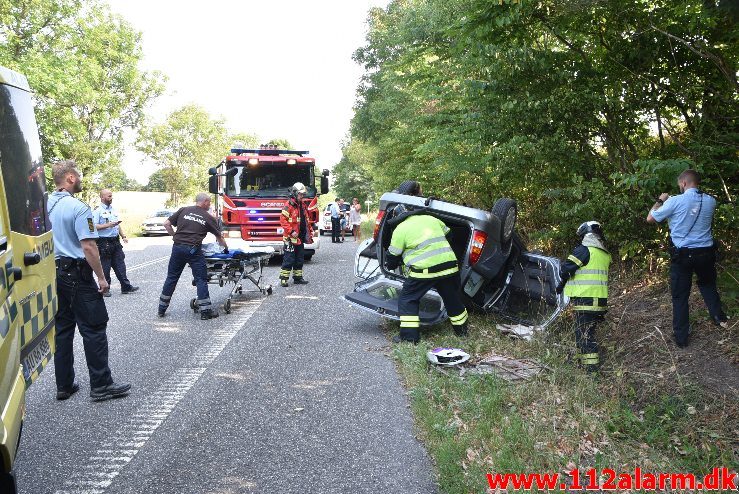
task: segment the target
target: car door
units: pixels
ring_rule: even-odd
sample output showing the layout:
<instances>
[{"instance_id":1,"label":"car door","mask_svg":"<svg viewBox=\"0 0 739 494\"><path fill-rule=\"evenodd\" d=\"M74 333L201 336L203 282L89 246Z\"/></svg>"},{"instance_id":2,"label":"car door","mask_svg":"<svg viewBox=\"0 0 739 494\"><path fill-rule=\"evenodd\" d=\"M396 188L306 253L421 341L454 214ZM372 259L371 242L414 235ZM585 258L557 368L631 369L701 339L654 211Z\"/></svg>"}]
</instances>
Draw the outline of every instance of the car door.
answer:
<instances>
[{"instance_id":1,"label":"car door","mask_svg":"<svg viewBox=\"0 0 739 494\"><path fill-rule=\"evenodd\" d=\"M399 295L402 291L403 279L396 273L389 273L380 265L375 240L370 238L360 244L355 255L355 275L362 280L355 285L354 290L342 297L349 303L363 310L394 320L399 320L400 316L398 306ZM442 299L435 290L430 290L420 301L419 317L422 325L432 325L442 322L448 317Z\"/></svg>"}]
</instances>

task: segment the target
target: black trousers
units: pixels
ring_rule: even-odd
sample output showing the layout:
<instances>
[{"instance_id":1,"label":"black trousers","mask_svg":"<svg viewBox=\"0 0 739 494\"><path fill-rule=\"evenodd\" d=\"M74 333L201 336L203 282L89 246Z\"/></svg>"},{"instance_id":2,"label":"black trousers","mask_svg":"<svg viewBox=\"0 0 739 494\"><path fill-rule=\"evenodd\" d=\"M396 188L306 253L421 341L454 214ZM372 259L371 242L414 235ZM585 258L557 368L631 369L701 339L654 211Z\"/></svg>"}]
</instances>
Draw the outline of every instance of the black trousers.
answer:
<instances>
[{"instance_id":1,"label":"black trousers","mask_svg":"<svg viewBox=\"0 0 739 494\"><path fill-rule=\"evenodd\" d=\"M108 319L108 315L103 298L91 276L83 278L79 270L75 268L65 271L58 268L56 277L57 285L58 309L55 320L56 326L56 349L54 357L56 384L58 389L68 389L72 386L75 376L74 365L73 344L75 325L83 339L83 345L90 378L91 387L105 386L113 382L108 363L108 343L106 330Z\"/></svg>"},{"instance_id":2,"label":"black trousers","mask_svg":"<svg viewBox=\"0 0 739 494\"><path fill-rule=\"evenodd\" d=\"M725 315L721 307L720 297L716 285L715 252L711 247L701 249L681 249L680 253L672 257L670 269L670 284L673 307L673 330L676 343L682 345L687 344L689 332L689 308L688 301L692 284L693 273L697 274L697 284L712 319L725 320Z\"/></svg>"},{"instance_id":3,"label":"black trousers","mask_svg":"<svg viewBox=\"0 0 739 494\"><path fill-rule=\"evenodd\" d=\"M598 368L600 364L595 331L598 323L604 320L604 312L575 311L576 324L575 325L575 334L578 351L581 362L586 368L594 370Z\"/></svg>"},{"instance_id":4,"label":"black trousers","mask_svg":"<svg viewBox=\"0 0 739 494\"><path fill-rule=\"evenodd\" d=\"M299 279L303 278L304 250L304 245L302 244L292 246L292 251L285 250L283 257L283 260L279 277L285 280L289 279L291 271L294 279Z\"/></svg>"},{"instance_id":5,"label":"black trousers","mask_svg":"<svg viewBox=\"0 0 739 494\"><path fill-rule=\"evenodd\" d=\"M450 319L454 325L463 325L467 320L466 309L461 298L461 281L459 273L441 278L423 279L408 277L404 282L398 302L399 315L401 319L401 339L417 342L420 338L420 318L419 320L420 301L429 290L435 289L441 297Z\"/></svg>"},{"instance_id":6,"label":"black trousers","mask_svg":"<svg viewBox=\"0 0 739 494\"><path fill-rule=\"evenodd\" d=\"M122 291L130 290L132 285L127 277L125 261L125 253L118 237L109 239L107 238L101 238L97 240L103 271L106 279L109 284L111 283L111 277L110 272L112 268L121 286Z\"/></svg>"},{"instance_id":7,"label":"black trousers","mask_svg":"<svg viewBox=\"0 0 739 494\"><path fill-rule=\"evenodd\" d=\"M332 242L338 242L340 241L341 231L341 218L333 218L332 216L331 220L332 224Z\"/></svg>"}]
</instances>

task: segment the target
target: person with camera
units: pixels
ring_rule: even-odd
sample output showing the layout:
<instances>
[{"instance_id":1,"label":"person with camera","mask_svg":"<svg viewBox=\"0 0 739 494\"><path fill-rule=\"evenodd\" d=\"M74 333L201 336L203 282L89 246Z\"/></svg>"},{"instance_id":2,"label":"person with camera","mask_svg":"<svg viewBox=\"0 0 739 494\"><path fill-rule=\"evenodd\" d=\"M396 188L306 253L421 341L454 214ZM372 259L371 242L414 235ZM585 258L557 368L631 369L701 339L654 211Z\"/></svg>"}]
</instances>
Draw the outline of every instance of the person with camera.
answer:
<instances>
[{"instance_id":1,"label":"person with camera","mask_svg":"<svg viewBox=\"0 0 739 494\"><path fill-rule=\"evenodd\" d=\"M97 401L128 395L131 385L114 382L108 363L108 347L107 332L108 313L102 296L110 289L104 275L96 242L98 236L90 207L73 195L82 191L81 177L73 160L56 162L51 169L56 189L48 198L47 209L52 228L55 252L58 309L55 317L56 331L55 341L56 349L54 357L57 392L56 400L66 400L79 390L79 385L75 380L73 347L74 331L77 325L82 338L90 379L90 397ZM93 276L93 271L97 277L97 285Z\"/></svg>"},{"instance_id":2,"label":"person with camera","mask_svg":"<svg viewBox=\"0 0 739 494\"><path fill-rule=\"evenodd\" d=\"M690 330L689 317L689 299L693 274L697 274L697 284L713 322L723 328L728 328L727 317L723 311L716 283L717 275L715 266L716 256L715 242L712 236L712 222L716 204L715 198L699 190L700 176L696 170L688 169L680 174L677 181L681 194L672 197L667 193L661 194L649 212L646 221L654 225L667 219L670 231L670 284L673 307L673 328L675 343L679 348L688 347Z\"/></svg>"},{"instance_id":3,"label":"person with camera","mask_svg":"<svg viewBox=\"0 0 739 494\"><path fill-rule=\"evenodd\" d=\"M104 188L100 193L101 204L92 212L98 235L97 244L106 281L110 284L111 280L110 272L112 268L121 285L121 293L126 294L134 293L139 287L132 285L126 275L125 255L121 241L128 244L128 240L120 224L117 213L112 205L113 192ZM103 295L107 297L111 296L110 289Z\"/></svg>"}]
</instances>

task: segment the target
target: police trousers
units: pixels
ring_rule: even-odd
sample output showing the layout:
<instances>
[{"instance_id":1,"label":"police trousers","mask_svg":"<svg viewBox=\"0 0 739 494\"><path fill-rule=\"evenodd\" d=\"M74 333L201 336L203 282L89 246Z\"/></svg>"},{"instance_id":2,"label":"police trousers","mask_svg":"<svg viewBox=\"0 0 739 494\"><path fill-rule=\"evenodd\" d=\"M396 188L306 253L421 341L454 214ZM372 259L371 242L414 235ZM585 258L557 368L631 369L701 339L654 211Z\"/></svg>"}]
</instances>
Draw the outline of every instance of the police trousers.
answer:
<instances>
[{"instance_id":1,"label":"police trousers","mask_svg":"<svg viewBox=\"0 0 739 494\"><path fill-rule=\"evenodd\" d=\"M108 363L108 343L106 330L109 317L104 301L93 278L91 269L85 263L84 268L73 266L67 269L57 268L56 280L57 284L58 309L55 320L56 328L56 350L54 356L56 384L59 390L71 388L75 377L73 347L75 325L83 339L83 346L90 379L90 387L108 386L113 380Z\"/></svg>"},{"instance_id":2,"label":"police trousers","mask_svg":"<svg viewBox=\"0 0 739 494\"><path fill-rule=\"evenodd\" d=\"M442 299L452 325L461 326L467 322L468 317L466 309L461 298L461 280L459 272L441 278L423 279L408 277L404 282L398 302L400 321L400 336L402 340L418 342L420 338L420 320L419 316L420 302L424 295L431 289L435 289Z\"/></svg>"},{"instance_id":3,"label":"police trousers","mask_svg":"<svg viewBox=\"0 0 739 494\"><path fill-rule=\"evenodd\" d=\"M717 277L715 266L715 249L711 248L687 249L679 249L679 253L672 256L670 270L670 284L673 308L673 330L676 343L680 345L687 344L690 326L689 321L689 307L688 302L692 284L693 273L697 275L697 284L709 313L712 319L725 320L725 315L721 307L721 303L716 283Z\"/></svg>"},{"instance_id":4,"label":"police trousers","mask_svg":"<svg viewBox=\"0 0 739 494\"><path fill-rule=\"evenodd\" d=\"M122 291L127 291L131 289L132 285L127 277L125 261L125 255L119 237L113 238L99 238L97 241L102 266L105 277L109 284L111 283L111 277L110 273L112 268L121 286Z\"/></svg>"},{"instance_id":5,"label":"police trousers","mask_svg":"<svg viewBox=\"0 0 739 494\"><path fill-rule=\"evenodd\" d=\"M164 312L168 308L173 294L180 277L186 265L190 266L197 291L197 304L200 310L211 310L212 306L209 295L207 279L207 267L205 259L200 246L193 246L182 244L173 244L171 255L169 262L167 276L160 297L159 306L159 310Z\"/></svg>"},{"instance_id":6,"label":"police trousers","mask_svg":"<svg viewBox=\"0 0 739 494\"><path fill-rule=\"evenodd\" d=\"M283 256L283 260L279 277L284 280L289 279L291 271L294 279L299 279L303 278L304 251L304 244L298 244L300 245L292 244L292 251L286 249Z\"/></svg>"}]
</instances>

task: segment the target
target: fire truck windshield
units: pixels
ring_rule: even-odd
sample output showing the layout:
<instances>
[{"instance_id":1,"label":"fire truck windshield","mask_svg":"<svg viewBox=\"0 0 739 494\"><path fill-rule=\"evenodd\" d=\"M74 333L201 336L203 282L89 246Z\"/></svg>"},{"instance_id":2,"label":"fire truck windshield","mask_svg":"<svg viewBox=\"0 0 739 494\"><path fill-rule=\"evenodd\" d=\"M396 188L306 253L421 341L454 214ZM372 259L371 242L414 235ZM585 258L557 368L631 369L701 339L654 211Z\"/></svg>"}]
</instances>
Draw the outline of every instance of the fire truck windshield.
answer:
<instances>
[{"instance_id":1,"label":"fire truck windshield","mask_svg":"<svg viewBox=\"0 0 739 494\"><path fill-rule=\"evenodd\" d=\"M225 194L230 197L289 197L289 187L298 182L303 183L307 189L306 197L315 197L317 191L314 185L314 172L312 166L276 164L259 166L238 166L239 171L235 176L226 178Z\"/></svg>"}]
</instances>

